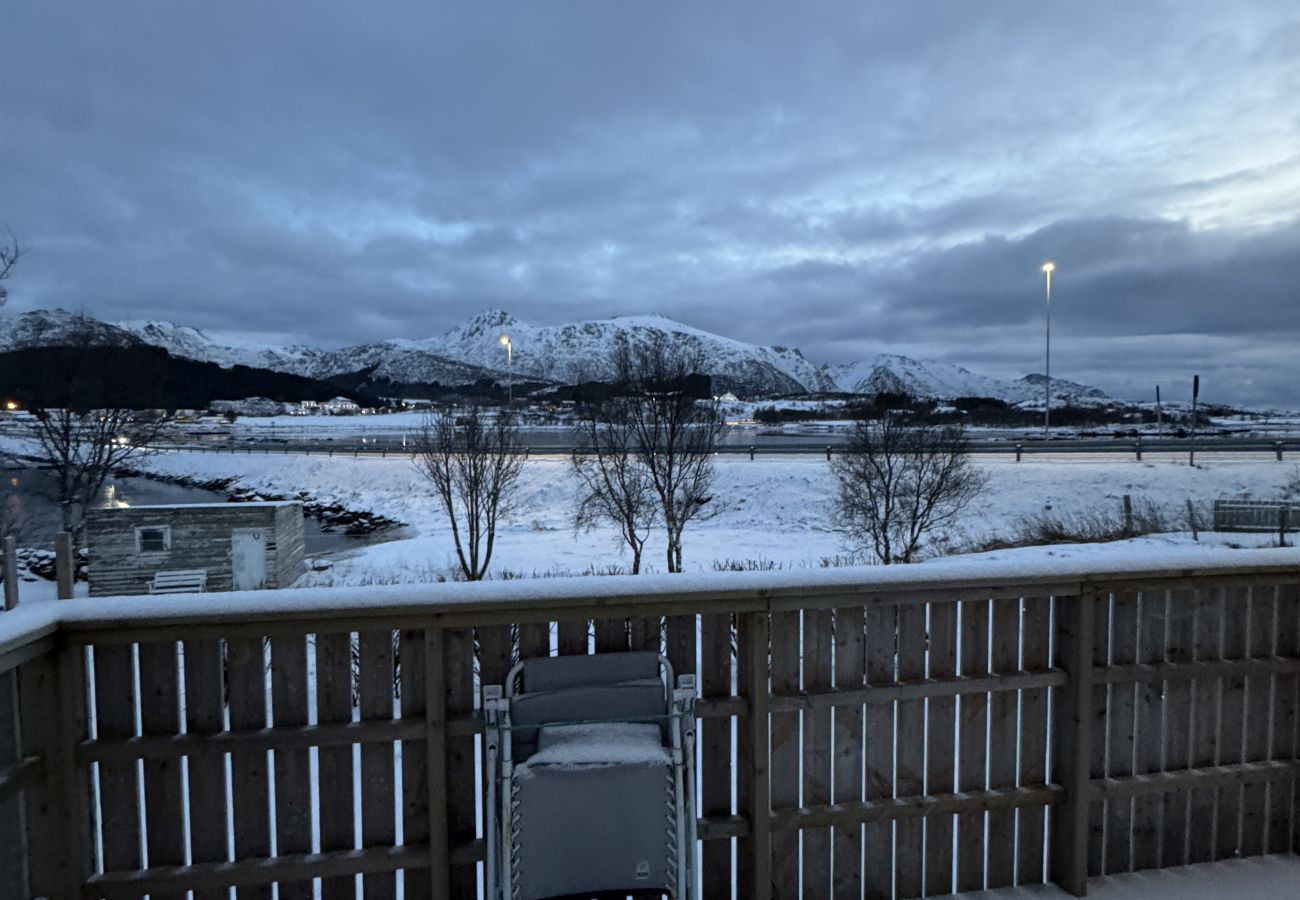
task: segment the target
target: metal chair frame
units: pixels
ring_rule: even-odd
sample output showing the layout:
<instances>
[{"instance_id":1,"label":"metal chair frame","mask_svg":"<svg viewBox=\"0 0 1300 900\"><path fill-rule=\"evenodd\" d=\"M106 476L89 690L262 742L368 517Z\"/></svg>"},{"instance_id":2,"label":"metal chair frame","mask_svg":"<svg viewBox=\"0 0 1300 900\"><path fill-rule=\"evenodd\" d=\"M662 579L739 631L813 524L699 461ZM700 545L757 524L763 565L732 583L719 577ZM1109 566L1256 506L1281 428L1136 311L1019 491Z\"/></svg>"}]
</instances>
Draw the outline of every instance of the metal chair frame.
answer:
<instances>
[{"instance_id":1,"label":"metal chair frame","mask_svg":"<svg viewBox=\"0 0 1300 900\"><path fill-rule=\"evenodd\" d=\"M512 749L511 704L520 693L517 682L525 664L521 662L511 668L503 685L484 685L482 711L487 771L487 797L485 802L486 900L512 900L514 887L511 793L509 789L515 768ZM677 868L674 900L696 900L696 858L697 830L695 776L696 737L696 677L688 674L678 676L673 688L673 668L665 656L659 654L658 659L664 684L665 714L653 720L669 722L670 756L674 774L676 801ZM571 720L527 725L531 729L550 725L649 722L651 718L639 716L627 719Z\"/></svg>"}]
</instances>

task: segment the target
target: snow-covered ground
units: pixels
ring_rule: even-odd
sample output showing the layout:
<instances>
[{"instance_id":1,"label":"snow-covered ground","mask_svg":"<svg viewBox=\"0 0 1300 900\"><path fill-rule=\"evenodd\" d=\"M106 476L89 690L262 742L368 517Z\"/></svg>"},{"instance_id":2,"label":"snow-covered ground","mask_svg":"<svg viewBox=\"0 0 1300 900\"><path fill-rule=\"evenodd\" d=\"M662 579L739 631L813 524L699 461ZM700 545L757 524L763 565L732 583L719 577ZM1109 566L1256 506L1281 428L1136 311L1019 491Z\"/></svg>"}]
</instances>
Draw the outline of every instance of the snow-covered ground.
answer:
<instances>
[{"instance_id":1,"label":"snow-covered ground","mask_svg":"<svg viewBox=\"0 0 1300 900\"><path fill-rule=\"evenodd\" d=\"M305 490L319 500L376 512L410 525L401 539L366 547L335 561L330 570L306 575L304 584L355 584L437 580L454 568L450 531L430 489L409 460L285 455L258 456L162 451L143 461L143 467L160 472L204 478L233 477L255 490L288 495ZM1105 509L1118 514L1123 494L1159 505L1174 523L1184 522L1187 499L1203 505L1220 496L1274 497L1295 474L1296 464L1271 461L1211 461L1195 469L1169 462L1028 460L1018 464L1008 459L979 461L990 477L987 493L947 537L950 547L1008 532L1020 517L1049 510L1060 513ZM690 524L685 535L684 558L687 571L709 571L717 562L762 560L786 568L814 567L852 552L829 521L833 481L824 458L765 456L756 460L719 456L711 519ZM572 521L576 490L566 457L534 457L525 466L511 515L502 523L493 556L492 571L532 575L579 573L629 564L611 528L576 533ZM1057 559L1083 555L1148 553L1158 547L1196 553L1201 547L1264 544L1269 539L1245 535L1217 536L1202 534L1200 544L1192 544L1189 534L1177 533L1101 546L1050 547L979 554L978 559L1004 559L1010 554L1043 554ZM656 531L646 546L643 569L663 572L664 540Z\"/></svg>"}]
</instances>

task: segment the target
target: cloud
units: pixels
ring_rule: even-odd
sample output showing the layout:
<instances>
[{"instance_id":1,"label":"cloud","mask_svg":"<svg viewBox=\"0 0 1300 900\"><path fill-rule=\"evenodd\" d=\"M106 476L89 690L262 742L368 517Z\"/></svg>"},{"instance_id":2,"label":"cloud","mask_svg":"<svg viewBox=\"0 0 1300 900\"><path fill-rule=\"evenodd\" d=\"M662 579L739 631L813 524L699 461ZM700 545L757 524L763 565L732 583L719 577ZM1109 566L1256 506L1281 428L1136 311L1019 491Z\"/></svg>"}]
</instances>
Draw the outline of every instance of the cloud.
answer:
<instances>
[{"instance_id":1,"label":"cloud","mask_svg":"<svg viewBox=\"0 0 1300 900\"><path fill-rule=\"evenodd\" d=\"M1114 390L1145 384L1170 335L1204 336L1232 369L1242 397L1295 401L1276 342L1299 331L1294 293L1300 172L1300 28L1288 3L1115 2L1056 8L1020 0L991 7L948 0L873 8L824 1L760 7L740 2L638 6L597 1L449 6L404 0L377 8L336 0L161 5L140 0L80 7L16 0L0 36L0 217L34 246L10 285L12 311L57 304L112 318L168 318L203 327L337 344L440 332L489 304L538 321L656 311L750 341L801 346L811 358L842 361L881 349L911 350L1017 374L1036 367L1040 261L1057 258L1062 365L1103 376Z\"/></svg>"}]
</instances>

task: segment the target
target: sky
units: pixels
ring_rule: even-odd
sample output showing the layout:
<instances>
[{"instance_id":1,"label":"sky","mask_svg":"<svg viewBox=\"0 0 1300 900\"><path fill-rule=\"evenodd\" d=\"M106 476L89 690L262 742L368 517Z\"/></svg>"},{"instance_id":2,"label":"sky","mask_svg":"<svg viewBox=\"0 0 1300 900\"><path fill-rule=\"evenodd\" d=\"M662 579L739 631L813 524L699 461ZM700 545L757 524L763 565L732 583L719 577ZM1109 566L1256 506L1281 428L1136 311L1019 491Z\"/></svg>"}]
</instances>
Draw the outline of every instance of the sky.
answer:
<instances>
[{"instance_id":1,"label":"sky","mask_svg":"<svg viewBox=\"0 0 1300 900\"><path fill-rule=\"evenodd\" d=\"M1046 259L1053 259L1052 373L1134 398L1181 396L1199 372L1204 400L1300 406L1300 5L1282 2L821 2L492 2L305 0L254 2L6 0L0 45L0 218L30 249L7 281L10 313L57 305L111 320L165 319L209 330L330 345L439 334L489 306L538 324L653 312L748 342L799 347L814 362L851 362L885 351L945 360L993 375L1016 376L1043 368Z\"/></svg>"}]
</instances>

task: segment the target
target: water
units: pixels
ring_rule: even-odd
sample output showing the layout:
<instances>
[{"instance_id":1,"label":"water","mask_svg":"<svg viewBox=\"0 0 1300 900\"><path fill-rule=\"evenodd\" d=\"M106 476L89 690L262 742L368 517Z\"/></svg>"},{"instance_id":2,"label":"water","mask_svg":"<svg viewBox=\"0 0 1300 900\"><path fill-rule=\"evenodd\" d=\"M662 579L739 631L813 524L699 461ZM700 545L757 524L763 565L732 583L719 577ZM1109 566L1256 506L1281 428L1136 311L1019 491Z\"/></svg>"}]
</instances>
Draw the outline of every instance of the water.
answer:
<instances>
[{"instance_id":1,"label":"water","mask_svg":"<svg viewBox=\"0 0 1300 900\"><path fill-rule=\"evenodd\" d=\"M0 532L13 531L21 547L52 548L55 534L61 529L61 519L55 479L49 471L33 468L0 468ZM124 505L135 506L139 505L219 503L227 501L225 494L200 488L178 485L141 477L109 479L97 499L96 508ZM352 549L382 540L381 536L375 534L354 536L322 531L319 521L309 516L304 519L305 547L307 556L319 556Z\"/></svg>"}]
</instances>

